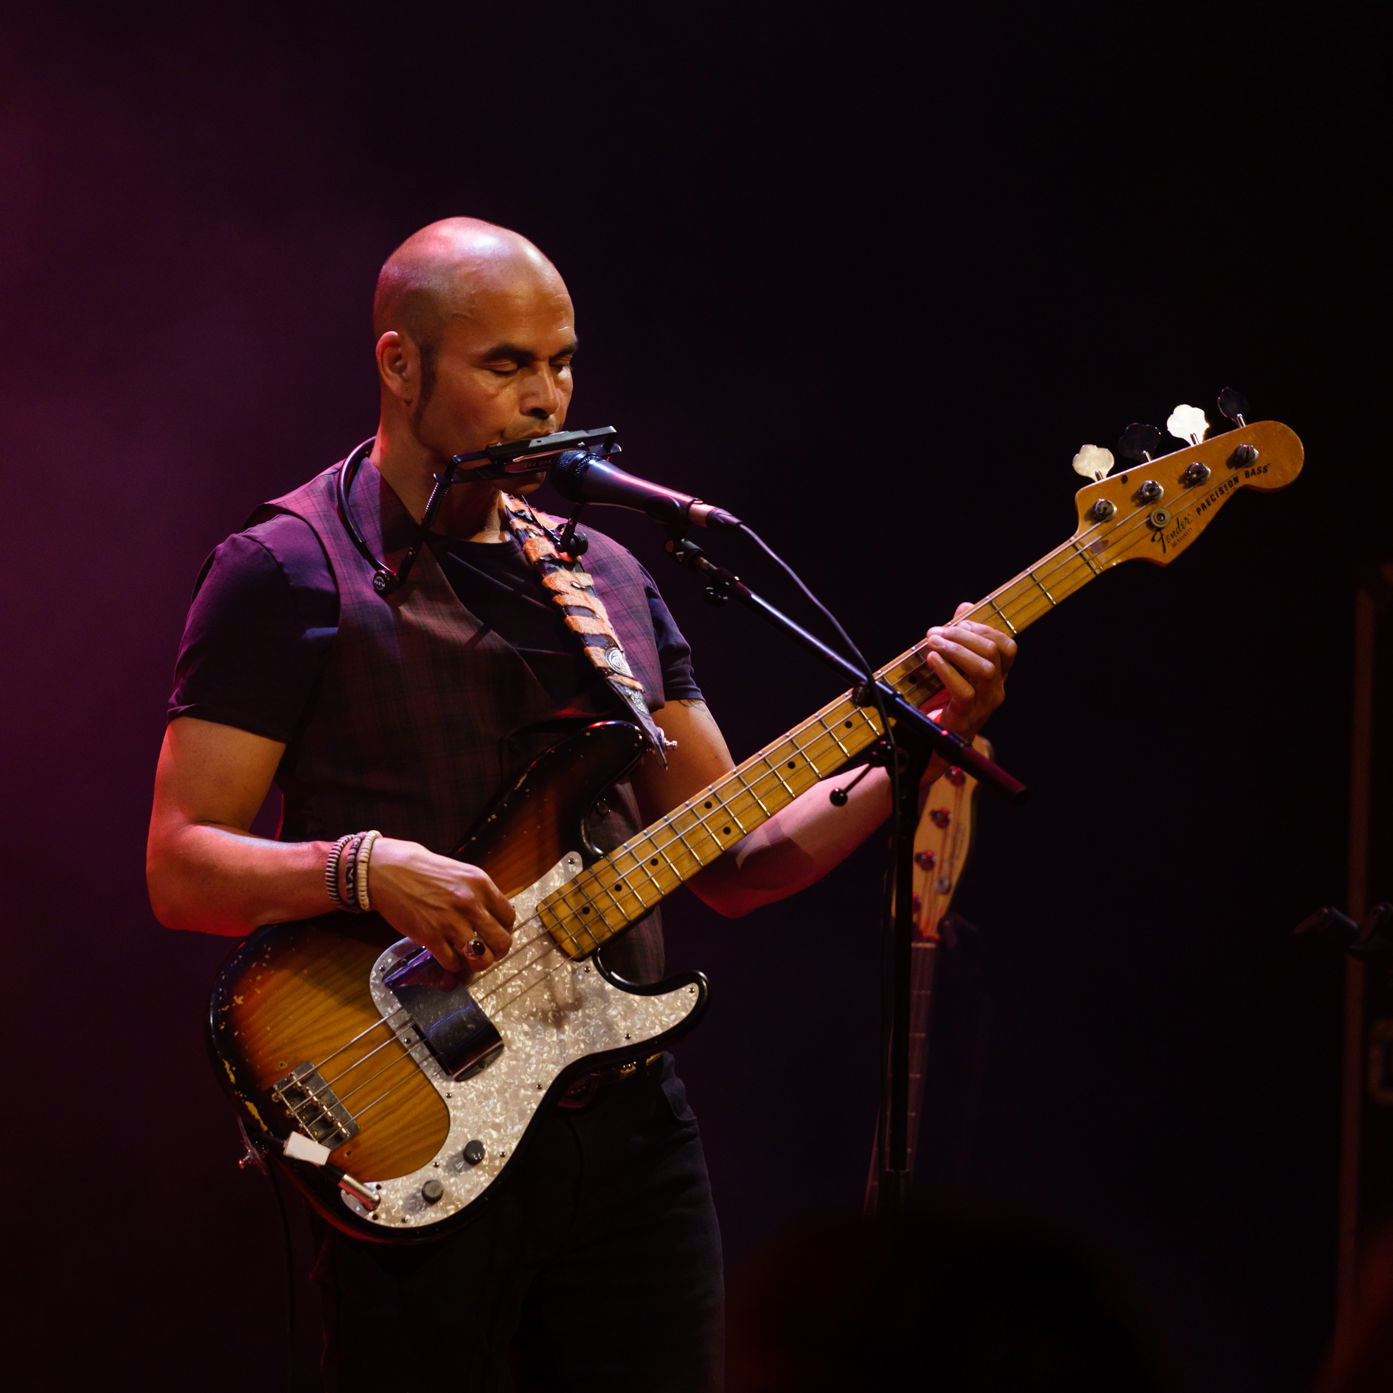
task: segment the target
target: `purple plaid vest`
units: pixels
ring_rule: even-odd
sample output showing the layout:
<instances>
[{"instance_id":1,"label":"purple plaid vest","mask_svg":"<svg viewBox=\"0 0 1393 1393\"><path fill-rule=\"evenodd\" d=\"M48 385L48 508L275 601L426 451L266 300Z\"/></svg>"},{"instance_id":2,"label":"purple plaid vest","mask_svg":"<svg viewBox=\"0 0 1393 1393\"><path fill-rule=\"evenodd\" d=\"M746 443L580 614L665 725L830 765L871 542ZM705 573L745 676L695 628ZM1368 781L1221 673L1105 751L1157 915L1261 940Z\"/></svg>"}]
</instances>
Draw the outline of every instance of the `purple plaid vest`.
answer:
<instances>
[{"instance_id":1,"label":"purple plaid vest","mask_svg":"<svg viewBox=\"0 0 1393 1393\"><path fill-rule=\"evenodd\" d=\"M537 730L557 715L546 692L515 648L483 626L460 602L429 548L423 548L406 585L386 598L372 588L373 569L352 542L338 515L336 464L289 494L261 506L253 521L278 511L294 514L311 526L325 551L339 594L339 625L314 696L277 774L285 805L280 837L287 840L327 839L371 827L448 855L457 848L485 810L557 733ZM663 703L662 674L640 568L626 550L592 531L586 561L634 674L643 685L651 710ZM352 489L353 515L371 550L395 569L415 534L414 522L375 468L365 461ZM648 981L661 971L660 941L654 916L621 939L607 958L625 975ZM617 844L641 825L628 785L622 785L589 830L602 850ZM596 718L623 718L625 713L597 677L591 697Z\"/></svg>"}]
</instances>

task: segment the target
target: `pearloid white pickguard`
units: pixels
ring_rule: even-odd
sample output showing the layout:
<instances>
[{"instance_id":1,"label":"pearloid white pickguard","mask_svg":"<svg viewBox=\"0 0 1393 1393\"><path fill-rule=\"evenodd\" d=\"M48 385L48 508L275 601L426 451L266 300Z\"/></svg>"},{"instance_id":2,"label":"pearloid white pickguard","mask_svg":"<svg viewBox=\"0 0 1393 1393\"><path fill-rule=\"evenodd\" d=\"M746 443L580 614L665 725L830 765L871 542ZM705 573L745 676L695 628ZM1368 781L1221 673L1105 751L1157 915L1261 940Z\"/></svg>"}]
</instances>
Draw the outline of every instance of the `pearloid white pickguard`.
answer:
<instances>
[{"instance_id":1,"label":"pearloid white pickguard","mask_svg":"<svg viewBox=\"0 0 1393 1393\"><path fill-rule=\"evenodd\" d=\"M420 1068L438 1090L450 1114L449 1136L436 1156L423 1168L373 1185L381 1200L371 1215L347 1193L343 1202L384 1229L424 1228L454 1216L482 1194L508 1163L544 1096L562 1070L590 1056L622 1050L629 1057L643 1056L645 1043L677 1027L700 1002L700 988L690 984L656 995L639 995L611 984L592 962L573 962L558 948L536 918L536 904L582 869L580 856L571 853L513 903L517 914L513 947L506 958L475 975L469 988L503 1039L503 1048L489 1065L471 1079L451 1080L422 1046L413 1051ZM400 1010L398 1002L382 981L401 961L419 951L419 945L403 939L384 952L374 966L371 985L375 1003L385 1018ZM475 1139L485 1144L486 1158L473 1166L464 1159L464 1147ZM444 1194L432 1203L423 1196L422 1187L432 1179L440 1180Z\"/></svg>"}]
</instances>

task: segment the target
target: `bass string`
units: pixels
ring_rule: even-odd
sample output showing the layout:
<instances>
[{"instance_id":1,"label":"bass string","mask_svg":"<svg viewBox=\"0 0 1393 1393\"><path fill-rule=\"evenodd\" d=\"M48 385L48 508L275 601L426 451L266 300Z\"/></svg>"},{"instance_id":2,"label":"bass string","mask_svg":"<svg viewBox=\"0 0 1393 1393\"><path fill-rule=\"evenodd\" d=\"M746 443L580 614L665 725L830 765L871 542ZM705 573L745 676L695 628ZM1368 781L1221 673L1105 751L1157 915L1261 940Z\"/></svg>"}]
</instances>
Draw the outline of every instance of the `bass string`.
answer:
<instances>
[{"instance_id":1,"label":"bass string","mask_svg":"<svg viewBox=\"0 0 1393 1393\"><path fill-rule=\"evenodd\" d=\"M338 1046L317 1065L311 1063L311 1067L322 1073L325 1067L345 1051L360 1041L371 1032L384 1025L390 1026L392 1018L404 1014L404 1007L394 1011L371 1022L355 1036L345 1041ZM342 1077L342 1073L327 1081L332 1084L337 1078ZM350 1069L356 1065L349 1064Z\"/></svg>"},{"instance_id":2,"label":"bass string","mask_svg":"<svg viewBox=\"0 0 1393 1393\"><path fill-rule=\"evenodd\" d=\"M350 1065L333 1080L327 1081L330 1087L351 1072L365 1065L381 1050L393 1044L403 1045L401 1053L390 1055L386 1063L366 1078L355 1084L345 1092L335 1095L346 1108L354 1095L394 1068L404 1060L414 1058L411 1048L394 1033L376 1048ZM359 1110L359 1115L373 1105L369 1104ZM385 1093L372 1101L380 1102Z\"/></svg>"},{"instance_id":3,"label":"bass string","mask_svg":"<svg viewBox=\"0 0 1393 1393\"><path fill-rule=\"evenodd\" d=\"M540 930L488 971L494 971L506 964L513 965L520 963L510 974L493 985L489 990L478 993L474 999L482 1005L526 971L545 959L547 950L556 946L548 941L550 936L535 916L530 922L536 922ZM574 962L556 947L558 962L542 971L534 982L514 993L504 1005L504 1009L511 1008L549 980L555 973L572 966ZM384 1046L395 1042L402 1045L402 1052L389 1064L344 1096L351 1097L353 1092L387 1072L397 1064L407 1060L416 1062L410 1048L395 1037L383 1042ZM375 1098L354 1112L356 1120L416 1076L409 1073L400 1080L390 1085ZM543 950L523 962L521 955L540 942ZM370 1057L374 1050L346 1069L346 1074ZM381 1018L376 1024L387 1024L388 1018Z\"/></svg>"},{"instance_id":4,"label":"bass string","mask_svg":"<svg viewBox=\"0 0 1393 1393\"><path fill-rule=\"evenodd\" d=\"M370 1032L385 1026L389 1032L381 1042L349 1062L335 1075L325 1077L325 1086L331 1089L352 1072L365 1064L399 1037L396 1025L392 1024L394 1018L407 1014L404 1008L381 1017L352 1040L343 1044L316 1067L322 1077L326 1065ZM340 1095L340 1101L344 1100L361 1085L356 1085L348 1094Z\"/></svg>"},{"instance_id":5,"label":"bass string","mask_svg":"<svg viewBox=\"0 0 1393 1393\"><path fill-rule=\"evenodd\" d=\"M384 1015L380 1015L355 1036L339 1045L318 1064L311 1063L311 1067L322 1073L324 1068L372 1032L385 1027L390 1033L386 1039L341 1066L338 1073L326 1080L326 1086L331 1086L368 1062L375 1054L395 1043L402 1046L403 1052L393 1063L412 1058L410 1047L405 1044L393 1023L395 1018L408 1014L403 1007ZM480 993L475 999L484 1002L544 957L544 952L527 957L527 951L545 936L545 931L535 917L527 922L538 924L539 932L521 941L508 956L495 966L495 970L506 964L512 969L509 975L494 984L488 992ZM393 1066L389 1065L352 1088L344 1095L345 1099ZM519 999L533 988L526 988L512 999Z\"/></svg>"}]
</instances>

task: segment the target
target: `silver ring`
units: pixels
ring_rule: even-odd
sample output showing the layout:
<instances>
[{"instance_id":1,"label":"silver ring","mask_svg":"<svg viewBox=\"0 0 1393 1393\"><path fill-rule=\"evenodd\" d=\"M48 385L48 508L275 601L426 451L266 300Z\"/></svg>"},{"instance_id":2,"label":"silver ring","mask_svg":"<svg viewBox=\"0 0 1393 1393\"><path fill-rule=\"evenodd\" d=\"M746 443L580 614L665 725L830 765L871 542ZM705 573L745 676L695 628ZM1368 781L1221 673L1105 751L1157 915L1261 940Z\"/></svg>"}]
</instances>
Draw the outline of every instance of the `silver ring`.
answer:
<instances>
[{"instance_id":1,"label":"silver ring","mask_svg":"<svg viewBox=\"0 0 1393 1393\"><path fill-rule=\"evenodd\" d=\"M476 937L467 944L465 950L466 956L473 958L479 958L483 956L486 951L486 946L482 940Z\"/></svg>"}]
</instances>

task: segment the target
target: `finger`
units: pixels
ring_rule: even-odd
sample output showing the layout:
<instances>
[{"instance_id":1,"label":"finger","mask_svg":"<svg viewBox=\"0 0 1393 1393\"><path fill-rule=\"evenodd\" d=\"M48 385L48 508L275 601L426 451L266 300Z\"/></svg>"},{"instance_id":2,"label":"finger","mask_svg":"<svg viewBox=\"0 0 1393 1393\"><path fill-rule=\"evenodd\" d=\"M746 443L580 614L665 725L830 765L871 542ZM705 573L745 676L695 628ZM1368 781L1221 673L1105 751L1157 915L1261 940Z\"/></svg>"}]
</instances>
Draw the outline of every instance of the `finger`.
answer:
<instances>
[{"instance_id":1,"label":"finger","mask_svg":"<svg viewBox=\"0 0 1393 1393\"><path fill-rule=\"evenodd\" d=\"M507 954L512 942L510 930L517 917L513 906L483 870L473 866L464 866L463 883L456 892L456 903L459 919L452 937L458 951L468 959L477 960L480 955L466 951L475 940L480 940L495 959Z\"/></svg>"},{"instance_id":2,"label":"finger","mask_svg":"<svg viewBox=\"0 0 1393 1393\"><path fill-rule=\"evenodd\" d=\"M516 919L516 913L511 902L480 867L465 865L462 869L468 889L468 899L477 906L482 916L479 921L481 928L493 922L505 931L511 928Z\"/></svg>"},{"instance_id":3,"label":"finger","mask_svg":"<svg viewBox=\"0 0 1393 1393\"><path fill-rule=\"evenodd\" d=\"M928 657L930 664L938 675L943 687L953 699L962 702L969 702L975 694L976 690L973 684L959 669L944 652L931 648Z\"/></svg>"},{"instance_id":4,"label":"finger","mask_svg":"<svg viewBox=\"0 0 1393 1393\"><path fill-rule=\"evenodd\" d=\"M969 617L977 607L969 602L960 602L955 609L951 626L935 626L939 627L964 627L994 638L1010 641L1007 635L987 624Z\"/></svg>"},{"instance_id":5,"label":"finger","mask_svg":"<svg viewBox=\"0 0 1393 1393\"><path fill-rule=\"evenodd\" d=\"M933 626L930 631L947 631L956 634L968 634L988 642L997 647L1015 648L1015 640L1001 630L977 620L962 618L953 620L949 625Z\"/></svg>"},{"instance_id":6,"label":"finger","mask_svg":"<svg viewBox=\"0 0 1393 1393\"><path fill-rule=\"evenodd\" d=\"M446 970L456 973L471 973L480 971L498 961L502 954L493 952L485 941L477 935L468 936L468 930L458 931L441 941L440 945L431 952Z\"/></svg>"},{"instance_id":7,"label":"finger","mask_svg":"<svg viewBox=\"0 0 1393 1393\"><path fill-rule=\"evenodd\" d=\"M462 970L463 966L459 955L452 944L447 940L443 939L433 946L428 947L431 954L446 972L456 973Z\"/></svg>"},{"instance_id":8,"label":"finger","mask_svg":"<svg viewBox=\"0 0 1393 1393\"><path fill-rule=\"evenodd\" d=\"M512 903L492 881L485 877L485 891L488 910L498 924L505 930L511 930L516 919L516 912Z\"/></svg>"},{"instance_id":9,"label":"finger","mask_svg":"<svg viewBox=\"0 0 1393 1393\"><path fill-rule=\"evenodd\" d=\"M974 621L958 621L947 626L937 626L929 631L929 635L944 634L1001 666L1003 672L1008 671L1014 660L1018 648L1013 638L990 626Z\"/></svg>"},{"instance_id":10,"label":"finger","mask_svg":"<svg viewBox=\"0 0 1393 1393\"><path fill-rule=\"evenodd\" d=\"M931 632L929 638L929 650L945 658L966 676L978 682L991 682L1003 668L1001 656L995 645L980 635L962 633L956 625L950 630Z\"/></svg>"},{"instance_id":11,"label":"finger","mask_svg":"<svg viewBox=\"0 0 1393 1393\"><path fill-rule=\"evenodd\" d=\"M455 927L451 937L456 950L469 966L486 960L494 961L506 955L512 945L512 937L508 929L491 917L476 910L461 916L461 920Z\"/></svg>"}]
</instances>

